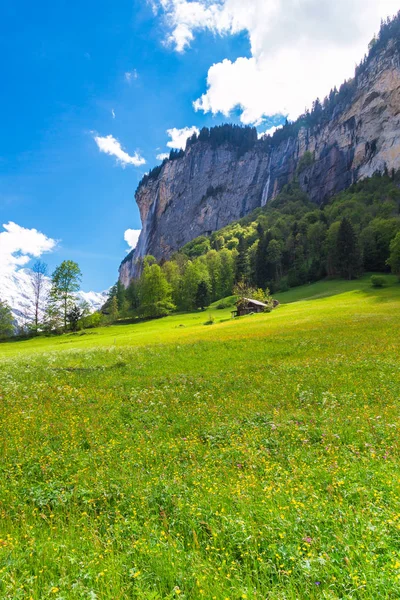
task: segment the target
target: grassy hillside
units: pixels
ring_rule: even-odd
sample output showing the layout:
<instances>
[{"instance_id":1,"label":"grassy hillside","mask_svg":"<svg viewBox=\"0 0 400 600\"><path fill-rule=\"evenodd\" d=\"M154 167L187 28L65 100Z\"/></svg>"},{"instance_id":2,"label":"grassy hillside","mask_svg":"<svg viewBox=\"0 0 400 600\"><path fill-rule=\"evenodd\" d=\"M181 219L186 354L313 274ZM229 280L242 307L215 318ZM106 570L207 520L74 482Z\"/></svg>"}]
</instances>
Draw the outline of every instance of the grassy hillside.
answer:
<instances>
[{"instance_id":1,"label":"grassy hillside","mask_svg":"<svg viewBox=\"0 0 400 600\"><path fill-rule=\"evenodd\" d=\"M375 599L400 597L399 405L400 389L400 285L390 278L390 287L373 291L367 278L356 282L322 282L286 292L279 297L283 303L275 312L231 321L229 310L212 310L217 322L207 327L208 313L177 315L148 323L110 327L85 334L0 344L0 427L2 443L0 470L0 597L7 599L217 599Z\"/></svg>"}]
</instances>

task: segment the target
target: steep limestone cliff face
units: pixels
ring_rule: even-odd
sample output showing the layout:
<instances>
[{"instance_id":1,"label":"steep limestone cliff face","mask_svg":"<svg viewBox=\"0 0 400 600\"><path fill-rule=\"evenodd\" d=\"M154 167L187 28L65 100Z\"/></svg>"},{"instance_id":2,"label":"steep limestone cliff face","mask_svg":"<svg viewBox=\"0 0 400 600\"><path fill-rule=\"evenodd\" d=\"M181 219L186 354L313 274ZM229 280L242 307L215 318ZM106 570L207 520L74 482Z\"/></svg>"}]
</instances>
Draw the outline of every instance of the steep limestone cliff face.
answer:
<instances>
[{"instance_id":1,"label":"steep limestone cliff face","mask_svg":"<svg viewBox=\"0 0 400 600\"><path fill-rule=\"evenodd\" d=\"M393 41L386 49L372 60L365 71L357 80L357 88L350 106L338 109L330 121L312 129L301 128L297 135L267 149L261 143L239 158L237 150L227 144L216 148L206 142L197 142L188 148L182 158L167 162L156 179L151 179L135 193L143 225L138 247L120 267L120 279L125 286L138 274L138 259L147 254L154 255L158 259L165 258L199 235L207 235L265 204L279 193L283 186L298 176L300 184L314 202L320 203L360 179L373 175L378 170L400 170L400 56ZM300 160L307 150L314 156L312 164L299 171Z\"/></svg>"}]
</instances>

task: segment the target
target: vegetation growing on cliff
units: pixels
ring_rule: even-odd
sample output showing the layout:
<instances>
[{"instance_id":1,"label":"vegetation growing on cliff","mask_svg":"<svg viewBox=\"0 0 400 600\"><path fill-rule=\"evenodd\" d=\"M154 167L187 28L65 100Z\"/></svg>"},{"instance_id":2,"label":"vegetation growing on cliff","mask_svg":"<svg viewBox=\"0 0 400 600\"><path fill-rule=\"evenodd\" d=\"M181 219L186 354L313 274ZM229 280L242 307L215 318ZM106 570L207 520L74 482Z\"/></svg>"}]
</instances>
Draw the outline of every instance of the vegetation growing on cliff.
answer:
<instances>
[{"instance_id":1,"label":"vegetation growing on cliff","mask_svg":"<svg viewBox=\"0 0 400 600\"><path fill-rule=\"evenodd\" d=\"M180 311L192 311L199 305L198 297L207 287L210 303L232 295L235 283L242 281L255 288L268 289L274 293L328 277L353 279L365 271L388 273L391 265L394 273L399 269L396 255L398 244L394 241L400 230L400 174L390 176L386 173L357 183L322 207L316 207L295 182L287 186L277 198L243 219L207 236L199 237L185 246L168 261L160 265L160 277L164 280L165 304L172 311L172 304ZM126 292L125 310L120 313L141 315L140 289L143 284L143 277L138 281L133 281ZM165 314L154 309L151 316Z\"/></svg>"}]
</instances>

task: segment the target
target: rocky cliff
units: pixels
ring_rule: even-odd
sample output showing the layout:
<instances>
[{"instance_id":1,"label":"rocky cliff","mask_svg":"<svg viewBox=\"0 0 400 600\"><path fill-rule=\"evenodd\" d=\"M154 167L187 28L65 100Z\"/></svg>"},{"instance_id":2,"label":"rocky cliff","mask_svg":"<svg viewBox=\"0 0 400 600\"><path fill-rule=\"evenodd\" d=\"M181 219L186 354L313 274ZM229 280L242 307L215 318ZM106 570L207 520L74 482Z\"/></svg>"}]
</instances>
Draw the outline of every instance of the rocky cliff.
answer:
<instances>
[{"instance_id":1,"label":"rocky cliff","mask_svg":"<svg viewBox=\"0 0 400 600\"><path fill-rule=\"evenodd\" d=\"M143 228L137 248L120 266L120 279L126 287L138 271L138 259L149 253L159 259L169 257L172 253L197 236L209 234L265 204L277 195L284 185L297 176L301 186L315 203L321 203L359 179L370 176L377 171L400 169L400 57L398 40L390 40L380 52L374 54L352 83L351 98L336 107L328 121L323 119L311 127L299 127L295 133L282 140L282 134L276 134L269 144L262 140L241 156L232 144L214 145L200 140L188 146L182 158L165 162L157 177L148 179L137 189L136 198L140 211Z\"/></svg>"}]
</instances>

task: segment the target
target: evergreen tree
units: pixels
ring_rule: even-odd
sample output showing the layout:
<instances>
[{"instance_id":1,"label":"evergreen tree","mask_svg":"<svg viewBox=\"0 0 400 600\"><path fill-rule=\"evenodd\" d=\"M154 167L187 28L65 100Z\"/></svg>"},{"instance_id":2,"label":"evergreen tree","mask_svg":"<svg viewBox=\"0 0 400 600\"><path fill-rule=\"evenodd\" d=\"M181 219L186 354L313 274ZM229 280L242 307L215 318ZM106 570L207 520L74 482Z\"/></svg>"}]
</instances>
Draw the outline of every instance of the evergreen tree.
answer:
<instances>
[{"instance_id":1,"label":"evergreen tree","mask_svg":"<svg viewBox=\"0 0 400 600\"><path fill-rule=\"evenodd\" d=\"M13 318L11 310L6 302L0 299L0 339L8 338L12 336L14 332Z\"/></svg>"},{"instance_id":2,"label":"evergreen tree","mask_svg":"<svg viewBox=\"0 0 400 600\"><path fill-rule=\"evenodd\" d=\"M118 304L118 308L119 312L122 312L124 308L125 302L125 289L123 285L119 279L116 285L116 295Z\"/></svg>"},{"instance_id":3,"label":"evergreen tree","mask_svg":"<svg viewBox=\"0 0 400 600\"><path fill-rule=\"evenodd\" d=\"M70 325L71 330L75 332L78 328L78 325L79 321L83 315L83 312L77 304L75 304L68 313L67 318Z\"/></svg>"},{"instance_id":4,"label":"evergreen tree","mask_svg":"<svg viewBox=\"0 0 400 600\"><path fill-rule=\"evenodd\" d=\"M247 245L245 238L242 236L239 238L238 253L236 260L235 271L235 282L244 281L248 281L249 271L249 265Z\"/></svg>"},{"instance_id":5,"label":"evergreen tree","mask_svg":"<svg viewBox=\"0 0 400 600\"><path fill-rule=\"evenodd\" d=\"M200 308L200 309L204 310L207 305L208 307L209 301L209 287L205 281L201 281L198 285L197 289L196 298L195 303L196 301L196 308Z\"/></svg>"},{"instance_id":6,"label":"evergreen tree","mask_svg":"<svg viewBox=\"0 0 400 600\"><path fill-rule=\"evenodd\" d=\"M282 274L281 265L282 255L281 244L277 240L273 239L269 242L266 253L266 260L267 264L271 266L272 277L271 280L277 281L281 278ZM266 286L259 286L263 289Z\"/></svg>"},{"instance_id":7,"label":"evergreen tree","mask_svg":"<svg viewBox=\"0 0 400 600\"><path fill-rule=\"evenodd\" d=\"M128 309L134 310L138 308L139 306L139 302L138 285L136 280L132 280L129 285L125 292L126 302L127 300Z\"/></svg>"},{"instance_id":8,"label":"evergreen tree","mask_svg":"<svg viewBox=\"0 0 400 600\"><path fill-rule=\"evenodd\" d=\"M337 268L338 259L337 258L337 245L338 233L340 225L340 222L334 222L330 227L327 233L326 240L325 238L324 252L326 256L326 270L329 277L334 277L338 275Z\"/></svg>"},{"instance_id":9,"label":"evergreen tree","mask_svg":"<svg viewBox=\"0 0 400 600\"><path fill-rule=\"evenodd\" d=\"M117 295L114 295L111 300L109 307L109 322L111 323L115 323L118 319L119 315L118 300Z\"/></svg>"},{"instance_id":10,"label":"evergreen tree","mask_svg":"<svg viewBox=\"0 0 400 600\"><path fill-rule=\"evenodd\" d=\"M392 241L390 245L390 256L387 262L390 267L391 267L392 273L396 274L400 278L400 231Z\"/></svg>"},{"instance_id":11,"label":"evergreen tree","mask_svg":"<svg viewBox=\"0 0 400 600\"><path fill-rule=\"evenodd\" d=\"M351 223L347 218L343 218L340 224L337 237L336 258L336 268L341 277L351 280L359 275L361 270L361 256L357 236Z\"/></svg>"},{"instance_id":12,"label":"evergreen tree","mask_svg":"<svg viewBox=\"0 0 400 600\"><path fill-rule=\"evenodd\" d=\"M275 264L270 262L270 256L268 252L269 245L272 240L272 236L270 231L262 233L256 250L255 271L255 283L258 288L265 288L267 284L274 279L276 269Z\"/></svg>"}]
</instances>

